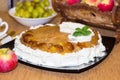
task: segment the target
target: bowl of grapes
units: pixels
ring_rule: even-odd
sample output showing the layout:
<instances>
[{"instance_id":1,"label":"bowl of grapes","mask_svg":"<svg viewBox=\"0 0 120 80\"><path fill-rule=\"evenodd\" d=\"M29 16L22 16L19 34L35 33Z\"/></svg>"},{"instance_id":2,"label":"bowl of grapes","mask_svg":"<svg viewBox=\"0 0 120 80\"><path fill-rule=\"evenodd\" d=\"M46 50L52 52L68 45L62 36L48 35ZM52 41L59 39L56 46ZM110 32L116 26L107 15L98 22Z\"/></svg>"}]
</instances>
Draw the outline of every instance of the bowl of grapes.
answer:
<instances>
[{"instance_id":1,"label":"bowl of grapes","mask_svg":"<svg viewBox=\"0 0 120 80\"><path fill-rule=\"evenodd\" d=\"M25 26L32 27L30 26L35 26L47 23L53 19L57 14L52 7L52 5L51 0L29 0L31 1L27 0L23 0L25 1L20 2L22 1L17 2L16 6L10 9L9 10L8 12L11 17L12 17L21 24Z\"/></svg>"}]
</instances>

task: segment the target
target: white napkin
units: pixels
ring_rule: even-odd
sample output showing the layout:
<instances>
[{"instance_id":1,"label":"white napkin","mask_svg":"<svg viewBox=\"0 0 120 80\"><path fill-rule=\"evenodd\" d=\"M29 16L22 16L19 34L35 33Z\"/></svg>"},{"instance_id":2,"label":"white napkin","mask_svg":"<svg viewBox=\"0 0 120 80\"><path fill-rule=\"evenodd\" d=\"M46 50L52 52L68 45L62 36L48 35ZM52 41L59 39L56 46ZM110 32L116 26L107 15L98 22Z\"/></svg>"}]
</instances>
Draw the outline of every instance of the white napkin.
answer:
<instances>
[{"instance_id":1,"label":"white napkin","mask_svg":"<svg viewBox=\"0 0 120 80\"><path fill-rule=\"evenodd\" d=\"M0 41L2 42L0 43L4 44L14 39L10 36L8 36L6 37Z\"/></svg>"}]
</instances>

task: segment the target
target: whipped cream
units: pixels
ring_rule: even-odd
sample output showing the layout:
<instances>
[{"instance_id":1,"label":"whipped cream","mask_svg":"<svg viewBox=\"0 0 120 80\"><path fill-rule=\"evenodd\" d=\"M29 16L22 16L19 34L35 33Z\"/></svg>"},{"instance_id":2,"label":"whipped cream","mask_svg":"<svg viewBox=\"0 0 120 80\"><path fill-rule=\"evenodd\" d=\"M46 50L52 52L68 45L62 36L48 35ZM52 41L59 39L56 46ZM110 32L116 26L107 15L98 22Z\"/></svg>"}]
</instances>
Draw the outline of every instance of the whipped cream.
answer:
<instances>
[{"instance_id":1,"label":"whipped cream","mask_svg":"<svg viewBox=\"0 0 120 80\"><path fill-rule=\"evenodd\" d=\"M81 65L85 63L88 63L90 61L94 61L94 57L101 57L105 55L105 48L103 44L102 43L101 35L99 33L98 37L99 36L98 44L96 46L89 48L83 48L83 49L76 52L69 53L69 54L67 53L63 55L61 54L56 53L52 53L52 54L48 52L42 51L38 49L34 50L29 47L28 47L21 43L20 39L22 35L22 32L20 35L16 37L15 43L14 50L17 56L32 63L32 64L39 65L47 66L56 67L71 66L76 66ZM75 24L70 22L65 22L60 25L61 28L62 26L61 31L66 31L66 32L71 34L73 29L73 28L69 27L71 28L67 29L69 24L72 25L74 27ZM77 27L81 25L83 26L85 26L81 24L77 24L76 28ZM66 27L66 30L64 27L65 24L68 24ZM86 37L85 39L87 39Z\"/></svg>"},{"instance_id":2,"label":"whipped cream","mask_svg":"<svg viewBox=\"0 0 120 80\"><path fill-rule=\"evenodd\" d=\"M82 42L86 42L91 41L92 36L94 36L94 34L93 32L90 28L87 30L91 31L91 34L87 36L79 36L77 37L73 36L73 32L74 33L76 28L83 28L85 25L79 23L67 22L62 22L64 23L60 24L60 31L62 32L69 33L68 38L70 43L71 42L75 42L73 43Z\"/></svg>"}]
</instances>

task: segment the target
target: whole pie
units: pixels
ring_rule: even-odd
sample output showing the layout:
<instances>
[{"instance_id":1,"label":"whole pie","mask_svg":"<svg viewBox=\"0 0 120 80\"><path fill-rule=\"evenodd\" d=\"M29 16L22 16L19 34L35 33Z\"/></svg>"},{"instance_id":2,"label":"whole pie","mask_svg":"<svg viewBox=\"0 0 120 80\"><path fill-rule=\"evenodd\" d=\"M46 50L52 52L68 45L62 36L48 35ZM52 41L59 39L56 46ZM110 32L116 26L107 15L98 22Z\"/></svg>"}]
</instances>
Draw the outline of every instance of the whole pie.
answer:
<instances>
[{"instance_id":1,"label":"whole pie","mask_svg":"<svg viewBox=\"0 0 120 80\"><path fill-rule=\"evenodd\" d=\"M90 61L94 61L94 57L100 57L105 55L105 48L102 42L101 36L98 31L87 26L79 23L68 22L64 22L58 25L52 24L38 26L31 29L23 32L18 36L17 37L15 41L15 45L14 50L16 54L24 59L29 61L35 64L43 65L48 66L60 67L65 66L75 66L80 65L84 63L88 63Z\"/></svg>"}]
</instances>

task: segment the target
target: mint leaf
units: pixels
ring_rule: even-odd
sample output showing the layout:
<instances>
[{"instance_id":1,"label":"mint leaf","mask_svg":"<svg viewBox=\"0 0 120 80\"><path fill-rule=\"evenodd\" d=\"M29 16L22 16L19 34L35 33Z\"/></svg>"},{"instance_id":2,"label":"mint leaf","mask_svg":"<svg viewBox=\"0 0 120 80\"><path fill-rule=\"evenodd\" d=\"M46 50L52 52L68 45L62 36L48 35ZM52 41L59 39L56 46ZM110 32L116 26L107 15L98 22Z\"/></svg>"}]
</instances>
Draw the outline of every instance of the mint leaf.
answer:
<instances>
[{"instance_id":1,"label":"mint leaf","mask_svg":"<svg viewBox=\"0 0 120 80\"><path fill-rule=\"evenodd\" d=\"M85 36L87 36L91 34L91 31L86 31L84 35Z\"/></svg>"},{"instance_id":2,"label":"mint leaf","mask_svg":"<svg viewBox=\"0 0 120 80\"><path fill-rule=\"evenodd\" d=\"M84 26L82 29L83 31L87 31L89 27L88 26Z\"/></svg>"},{"instance_id":3,"label":"mint leaf","mask_svg":"<svg viewBox=\"0 0 120 80\"><path fill-rule=\"evenodd\" d=\"M80 32L75 32L74 31L73 36L77 37L78 36L82 36L82 33Z\"/></svg>"},{"instance_id":4,"label":"mint leaf","mask_svg":"<svg viewBox=\"0 0 120 80\"><path fill-rule=\"evenodd\" d=\"M73 36L77 37L78 36L87 36L91 34L91 31L87 30L90 28L87 26L82 27L84 28L78 28L74 29L76 30L73 34Z\"/></svg>"},{"instance_id":5,"label":"mint leaf","mask_svg":"<svg viewBox=\"0 0 120 80\"><path fill-rule=\"evenodd\" d=\"M78 31L83 30L81 28L77 28L74 30Z\"/></svg>"}]
</instances>

